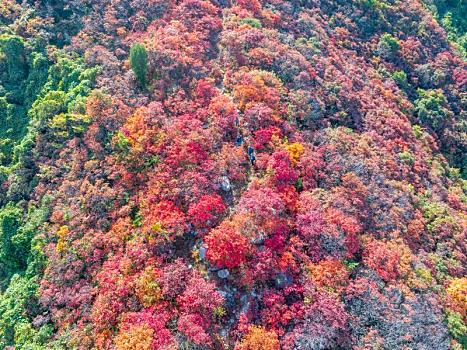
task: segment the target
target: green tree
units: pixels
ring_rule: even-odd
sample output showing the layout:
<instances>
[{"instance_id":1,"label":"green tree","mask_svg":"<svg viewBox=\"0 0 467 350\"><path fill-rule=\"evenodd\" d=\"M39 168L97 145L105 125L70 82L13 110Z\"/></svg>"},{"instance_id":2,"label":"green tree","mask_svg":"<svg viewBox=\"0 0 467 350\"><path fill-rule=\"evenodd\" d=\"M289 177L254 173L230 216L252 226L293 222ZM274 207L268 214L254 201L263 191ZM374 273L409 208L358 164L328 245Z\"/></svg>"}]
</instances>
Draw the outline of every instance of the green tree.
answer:
<instances>
[{"instance_id":1,"label":"green tree","mask_svg":"<svg viewBox=\"0 0 467 350\"><path fill-rule=\"evenodd\" d=\"M32 320L42 312L38 298L39 282L46 263L44 249L45 241L38 233L43 231L42 225L46 222L50 214L50 197L44 196L39 207L30 206L27 213L23 218L21 209L10 204L0 210L0 233L0 248L9 251L9 259L0 260L0 264L5 262L10 264L9 270L10 274L9 282L6 288L0 288L0 349L10 346L15 345L15 349L34 350L53 349L50 347L41 345L51 336L54 327L48 322L43 322L41 327L33 326ZM0 250L0 258L6 256ZM21 265L15 260L21 259Z\"/></svg>"},{"instance_id":2,"label":"green tree","mask_svg":"<svg viewBox=\"0 0 467 350\"><path fill-rule=\"evenodd\" d=\"M29 121L27 112L36 98L45 83L47 79L49 62L44 53L35 51L29 52L31 48L27 49L25 43L21 37L5 34L0 36L0 165L9 166L13 159L14 148L26 134Z\"/></svg>"},{"instance_id":3,"label":"green tree","mask_svg":"<svg viewBox=\"0 0 467 350\"><path fill-rule=\"evenodd\" d=\"M447 320L448 328L453 337L458 340L461 345L465 350L467 347L467 327L463 321L462 317L459 313L450 311L448 309L446 320Z\"/></svg>"},{"instance_id":4,"label":"green tree","mask_svg":"<svg viewBox=\"0 0 467 350\"><path fill-rule=\"evenodd\" d=\"M467 60L467 16L465 15L467 12L467 1L463 0L436 0L432 1L424 0L432 11L439 22L445 28L449 40L455 43L463 58Z\"/></svg>"},{"instance_id":5,"label":"green tree","mask_svg":"<svg viewBox=\"0 0 467 350\"><path fill-rule=\"evenodd\" d=\"M26 78L27 74L27 69L28 67L25 52L24 42L22 38L17 36L9 35L2 35L0 38L0 52L3 53L3 58L6 62L7 69L8 81L13 83L22 80Z\"/></svg>"},{"instance_id":6,"label":"green tree","mask_svg":"<svg viewBox=\"0 0 467 350\"><path fill-rule=\"evenodd\" d=\"M8 283L10 277L17 270L25 267L24 247L20 244L15 239L22 217L21 210L12 204L9 204L0 210L0 291L4 285Z\"/></svg>"},{"instance_id":7,"label":"green tree","mask_svg":"<svg viewBox=\"0 0 467 350\"><path fill-rule=\"evenodd\" d=\"M148 66L148 56L147 51L144 45L137 43L139 44L135 44L131 47L130 54L130 64L133 71L137 79L144 88L146 85L146 78Z\"/></svg>"},{"instance_id":8,"label":"green tree","mask_svg":"<svg viewBox=\"0 0 467 350\"><path fill-rule=\"evenodd\" d=\"M415 111L420 121L434 130L439 130L451 116L452 112L446 108L447 102L446 98L441 90L427 90L419 89L417 90L419 97L415 102Z\"/></svg>"},{"instance_id":9,"label":"green tree","mask_svg":"<svg viewBox=\"0 0 467 350\"><path fill-rule=\"evenodd\" d=\"M388 33L384 33L381 37L377 47L377 53L382 57L386 59L390 59L391 58L396 54L400 47L398 40L395 37Z\"/></svg>"},{"instance_id":10,"label":"green tree","mask_svg":"<svg viewBox=\"0 0 467 350\"><path fill-rule=\"evenodd\" d=\"M396 71L392 74L392 78L401 89L406 90L410 87L409 86L407 75L404 71Z\"/></svg>"}]
</instances>

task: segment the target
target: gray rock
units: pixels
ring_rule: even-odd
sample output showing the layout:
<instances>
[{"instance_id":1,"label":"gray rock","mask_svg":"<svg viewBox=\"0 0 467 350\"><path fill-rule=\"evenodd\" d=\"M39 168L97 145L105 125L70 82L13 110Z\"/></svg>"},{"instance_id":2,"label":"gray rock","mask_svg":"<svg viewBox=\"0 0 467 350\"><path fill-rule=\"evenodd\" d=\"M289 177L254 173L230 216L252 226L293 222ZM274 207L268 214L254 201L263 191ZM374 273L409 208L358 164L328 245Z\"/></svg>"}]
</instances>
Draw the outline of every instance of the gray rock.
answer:
<instances>
[{"instance_id":1,"label":"gray rock","mask_svg":"<svg viewBox=\"0 0 467 350\"><path fill-rule=\"evenodd\" d=\"M222 176L221 179L220 186L223 191L228 192L231 190L231 184L229 178L226 176Z\"/></svg>"},{"instance_id":2,"label":"gray rock","mask_svg":"<svg viewBox=\"0 0 467 350\"><path fill-rule=\"evenodd\" d=\"M206 256L207 248L205 247L201 247L199 250L199 255L200 259L205 260Z\"/></svg>"},{"instance_id":3,"label":"gray rock","mask_svg":"<svg viewBox=\"0 0 467 350\"><path fill-rule=\"evenodd\" d=\"M229 272L227 269L222 269L217 272L218 277L224 279L228 277L230 273Z\"/></svg>"},{"instance_id":4,"label":"gray rock","mask_svg":"<svg viewBox=\"0 0 467 350\"><path fill-rule=\"evenodd\" d=\"M277 287L280 288L284 288L292 284L293 281L291 276L286 273L279 273L276 277L275 282Z\"/></svg>"}]
</instances>

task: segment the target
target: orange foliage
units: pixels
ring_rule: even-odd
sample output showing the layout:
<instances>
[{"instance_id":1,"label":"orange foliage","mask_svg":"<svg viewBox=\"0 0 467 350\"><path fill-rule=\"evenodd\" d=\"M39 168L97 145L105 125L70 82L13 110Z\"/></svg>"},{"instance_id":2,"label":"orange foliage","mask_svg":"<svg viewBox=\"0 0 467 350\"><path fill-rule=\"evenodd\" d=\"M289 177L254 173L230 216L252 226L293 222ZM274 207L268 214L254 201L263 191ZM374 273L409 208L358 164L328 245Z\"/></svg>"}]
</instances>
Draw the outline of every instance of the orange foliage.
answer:
<instances>
[{"instance_id":1,"label":"orange foliage","mask_svg":"<svg viewBox=\"0 0 467 350\"><path fill-rule=\"evenodd\" d=\"M145 269L137 279L135 283L135 292L142 305L146 307L150 307L161 298L161 289L159 284L156 280L159 274L157 272L153 267L150 266Z\"/></svg>"},{"instance_id":2,"label":"orange foliage","mask_svg":"<svg viewBox=\"0 0 467 350\"><path fill-rule=\"evenodd\" d=\"M339 293L339 294L343 291L349 280L349 273L346 267L343 263L338 260L334 259L327 259L315 264L310 264L309 267L310 275L311 279L317 288Z\"/></svg>"},{"instance_id":3,"label":"orange foliage","mask_svg":"<svg viewBox=\"0 0 467 350\"><path fill-rule=\"evenodd\" d=\"M242 341L236 345L235 350L279 350L280 348L279 342L277 334L273 331L268 331L261 327L252 326L249 331L244 337Z\"/></svg>"},{"instance_id":4,"label":"orange foliage","mask_svg":"<svg viewBox=\"0 0 467 350\"><path fill-rule=\"evenodd\" d=\"M456 307L460 312L464 318L467 316L467 278L463 277L464 278L454 278L449 284L446 290L453 302Z\"/></svg>"},{"instance_id":5,"label":"orange foliage","mask_svg":"<svg viewBox=\"0 0 467 350\"><path fill-rule=\"evenodd\" d=\"M279 108L280 98L279 94L281 87L280 81L270 72L256 70L239 76L243 79L235 85L233 93L234 97L238 102L240 111L244 111L252 107L256 103L263 103L273 110L277 112Z\"/></svg>"},{"instance_id":6,"label":"orange foliage","mask_svg":"<svg viewBox=\"0 0 467 350\"><path fill-rule=\"evenodd\" d=\"M115 345L118 350L147 350L151 349L151 345L153 340L153 336L154 330L148 326L144 324L131 327L127 330L122 330L115 338Z\"/></svg>"},{"instance_id":7,"label":"orange foliage","mask_svg":"<svg viewBox=\"0 0 467 350\"><path fill-rule=\"evenodd\" d=\"M301 157L304 152L304 147L301 143L296 142L288 144L284 147L289 154L290 159L293 165L296 166L299 162Z\"/></svg>"}]
</instances>

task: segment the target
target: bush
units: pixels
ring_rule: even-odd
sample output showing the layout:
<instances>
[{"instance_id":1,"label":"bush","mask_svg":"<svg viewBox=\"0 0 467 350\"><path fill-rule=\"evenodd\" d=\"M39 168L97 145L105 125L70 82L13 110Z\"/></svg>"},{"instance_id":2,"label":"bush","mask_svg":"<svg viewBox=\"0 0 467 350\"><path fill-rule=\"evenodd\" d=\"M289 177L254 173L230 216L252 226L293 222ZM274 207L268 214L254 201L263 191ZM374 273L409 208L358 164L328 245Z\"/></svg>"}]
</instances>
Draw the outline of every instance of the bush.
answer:
<instances>
[{"instance_id":1,"label":"bush","mask_svg":"<svg viewBox=\"0 0 467 350\"><path fill-rule=\"evenodd\" d=\"M279 350L280 348L279 341L277 335L274 331L268 331L261 327L253 326L245 336L241 342L235 348L235 350Z\"/></svg>"},{"instance_id":2,"label":"bush","mask_svg":"<svg viewBox=\"0 0 467 350\"><path fill-rule=\"evenodd\" d=\"M400 47L398 40L390 34L386 33L381 36L381 37L377 47L377 54L384 58L389 59L391 58L396 54Z\"/></svg>"},{"instance_id":3,"label":"bush","mask_svg":"<svg viewBox=\"0 0 467 350\"><path fill-rule=\"evenodd\" d=\"M249 25L254 28L260 29L262 28L262 24L261 23L258 19L249 17L241 20L241 23Z\"/></svg>"},{"instance_id":4,"label":"bush","mask_svg":"<svg viewBox=\"0 0 467 350\"><path fill-rule=\"evenodd\" d=\"M439 130L445 123L451 113L448 109L443 106L447 104L447 100L446 98L441 90L428 90L418 89L419 98L415 102L415 111L418 117L423 124L428 126L434 130Z\"/></svg>"},{"instance_id":5,"label":"bush","mask_svg":"<svg viewBox=\"0 0 467 350\"><path fill-rule=\"evenodd\" d=\"M409 165L413 165L415 163L416 159L414 155L409 151L404 151L399 153L399 157L402 162Z\"/></svg>"},{"instance_id":6,"label":"bush","mask_svg":"<svg viewBox=\"0 0 467 350\"><path fill-rule=\"evenodd\" d=\"M446 319L447 321L449 331L454 338L455 338L463 345L464 349L466 348L467 344L467 327L464 322L463 323L462 317L459 313L455 312L452 312L448 311Z\"/></svg>"},{"instance_id":7,"label":"bush","mask_svg":"<svg viewBox=\"0 0 467 350\"><path fill-rule=\"evenodd\" d=\"M392 74L393 81L394 80L400 89L406 90L409 86L407 75L404 71L397 71Z\"/></svg>"}]
</instances>

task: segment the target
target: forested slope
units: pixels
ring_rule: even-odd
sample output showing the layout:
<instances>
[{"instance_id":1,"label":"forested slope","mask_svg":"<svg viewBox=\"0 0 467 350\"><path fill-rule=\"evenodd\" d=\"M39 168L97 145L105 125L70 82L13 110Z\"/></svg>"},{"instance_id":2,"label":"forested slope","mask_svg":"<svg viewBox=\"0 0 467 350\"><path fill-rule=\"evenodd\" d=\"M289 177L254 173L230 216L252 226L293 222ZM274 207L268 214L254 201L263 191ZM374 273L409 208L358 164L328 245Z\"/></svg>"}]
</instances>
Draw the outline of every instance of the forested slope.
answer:
<instances>
[{"instance_id":1,"label":"forested slope","mask_svg":"<svg viewBox=\"0 0 467 350\"><path fill-rule=\"evenodd\" d=\"M467 348L467 286L466 267L467 197L467 159L465 2L445 0L117 0L25 1L3 0L0 4L0 349L109 349L127 350L150 349L314 350L337 349L370 350L459 350Z\"/></svg>"}]
</instances>

